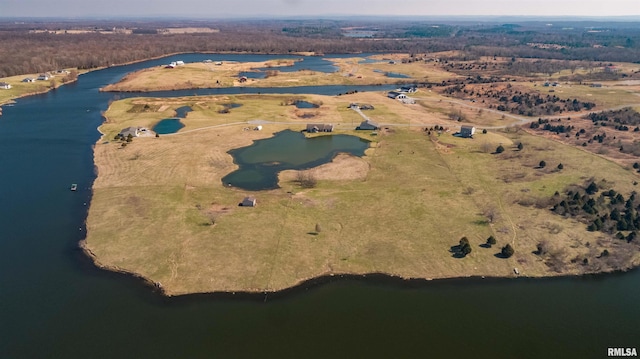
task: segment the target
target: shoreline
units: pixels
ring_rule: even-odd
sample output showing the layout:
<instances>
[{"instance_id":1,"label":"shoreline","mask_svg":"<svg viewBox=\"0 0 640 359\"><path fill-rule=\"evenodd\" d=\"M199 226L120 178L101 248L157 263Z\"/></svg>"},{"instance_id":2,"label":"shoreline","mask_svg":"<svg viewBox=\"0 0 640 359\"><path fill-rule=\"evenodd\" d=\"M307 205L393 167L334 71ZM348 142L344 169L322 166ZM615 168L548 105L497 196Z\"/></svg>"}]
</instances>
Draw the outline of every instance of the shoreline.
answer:
<instances>
[{"instance_id":1,"label":"shoreline","mask_svg":"<svg viewBox=\"0 0 640 359\"><path fill-rule=\"evenodd\" d=\"M26 97L37 95L44 94L57 89L65 85L73 83L78 81L78 78L81 74L79 74L75 79L67 82L56 84L56 86L52 88L49 88L45 90L32 92L21 94L15 97L13 97L9 99L4 102L0 102L0 117L2 114L2 109L1 107L6 105L15 103L16 101L15 100ZM88 70L87 72L83 72L82 74L90 72Z\"/></svg>"},{"instance_id":2,"label":"shoreline","mask_svg":"<svg viewBox=\"0 0 640 359\"><path fill-rule=\"evenodd\" d=\"M96 256L86 245L86 239L78 241L78 245L86 258L91 260L92 265L99 270L121 275L140 281L154 292L169 300L190 300L202 297L221 299L237 299L261 301L266 302L268 298L275 299L281 299L323 286L338 281L362 281L368 284L390 286L402 289L409 289L422 288L428 285L444 285L462 282L469 282L478 283L486 281L492 282L516 280L527 280L531 281L546 280L579 279L598 279L598 277L617 275L625 275L634 271L639 270L640 266L601 272L577 274L566 274L560 273L556 275L540 276L541 277L516 275L506 276L464 276L433 278L407 278L390 273L378 272L373 272L361 274L353 273L325 273L311 278L301 279L291 286L285 288L270 290L262 290L258 289L254 291L241 290L237 291L216 291L173 294L168 293L160 283L151 280L137 273L111 266L101 264Z\"/></svg>"}]
</instances>

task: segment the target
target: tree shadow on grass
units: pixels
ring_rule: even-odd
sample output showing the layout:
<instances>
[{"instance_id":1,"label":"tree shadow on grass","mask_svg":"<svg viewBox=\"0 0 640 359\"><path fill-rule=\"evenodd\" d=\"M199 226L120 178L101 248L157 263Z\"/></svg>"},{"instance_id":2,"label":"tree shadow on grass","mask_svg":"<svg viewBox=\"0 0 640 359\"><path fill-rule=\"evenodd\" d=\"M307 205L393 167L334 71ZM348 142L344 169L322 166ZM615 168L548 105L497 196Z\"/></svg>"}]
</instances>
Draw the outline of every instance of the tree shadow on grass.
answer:
<instances>
[{"instance_id":1,"label":"tree shadow on grass","mask_svg":"<svg viewBox=\"0 0 640 359\"><path fill-rule=\"evenodd\" d=\"M504 255L502 252L499 252L493 255L497 258L505 259L508 259L509 257Z\"/></svg>"},{"instance_id":2,"label":"tree shadow on grass","mask_svg":"<svg viewBox=\"0 0 640 359\"><path fill-rule=\"evenodd\" d=\"M307 232L308 235L310 235L316 236L320 233L316 232Z\"/></svg>"}]
</instances>

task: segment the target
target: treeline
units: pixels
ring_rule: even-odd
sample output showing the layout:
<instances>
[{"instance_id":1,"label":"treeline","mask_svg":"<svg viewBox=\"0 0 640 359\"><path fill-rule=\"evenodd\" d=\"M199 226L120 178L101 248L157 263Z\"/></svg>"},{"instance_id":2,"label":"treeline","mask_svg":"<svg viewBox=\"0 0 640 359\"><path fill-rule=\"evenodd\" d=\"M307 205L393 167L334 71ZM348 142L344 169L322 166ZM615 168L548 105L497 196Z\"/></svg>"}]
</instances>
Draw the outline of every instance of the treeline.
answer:
<instances>
[{"instance_id":1,"label":"treeline","mask_svg":"<svg viewBox=\"0 0 640 359\"><path fill-rule=\"evenodd\" d=\"M612 124L625 127L630 126L636 126L640 125L640 114L632 108L628 107L619 110L607 111L596 113L591 113L586 116L586 118L591 120L594 124L598 124L602 126L606 126Z\"/></svg>"},{"instance_id":2,"label":"treeline","mask_svg":"<svg viewBox=\"0 0 640 359\"><path fill-rule=\"evenodd\" d=\"M94 33L60 35L41 33L27 33L23 31L10 31L0 32L0 53L7 54L0 63L0 77L56 70L63 68L76 67L87 69L142 60L174 53L187 52L245 52L252 53L285 54L297 52L337 53L382 52L433 52L449 50L455 50L455 44L444 42L426 42L412 39L396 40L364 41L352 38L294 37L285 35L279 30L266 31L244 30L221 31L213 34L139 35L111 34L107 35Z\"/></svg>"},{"instance_id":3,"label":"treeline","mask_svg":"<svg viewBox=\"0 0 640 359\"><path fill-rule=\"evenodd\" d=\"M4 54L0 67L0 77L25 73L41 72L67 67L91 68L140 60L180 52L238 52L284 54L295 52L337 53L384 52L426 53L453 50L460 50L459 57L470 60L485 56L544 59L614 62L637 62L640 58L640 29L633 27L610 28L600 33L587 32L584 23L579 30L565 31L558 28L550 29L546 26L492 25L475 25L465 24L447 25L424 22L389 21L385 22L312 20L289 21L279 20L196 22L167 20L151 22L96 22L95 28L127 27L134 30L134 35L89 33L57 35L44 33L28 33L31 28L66 29L90 26L88 22L72 23L68 22L52 23L15 24L11 22L0 23L0 53ZM156 34L156 29L182 26L207 26L218 29L220 33L167 35ZM547 72L559 69L560 65L547 62L529 64L515 62L505 71L520 73L539 71ZM343 28L356 28L364 27L378 29L374 39L360 39L343 36ZM552 43L561 47L539 48L530 43Z\"/></svg>"}]
</instances>

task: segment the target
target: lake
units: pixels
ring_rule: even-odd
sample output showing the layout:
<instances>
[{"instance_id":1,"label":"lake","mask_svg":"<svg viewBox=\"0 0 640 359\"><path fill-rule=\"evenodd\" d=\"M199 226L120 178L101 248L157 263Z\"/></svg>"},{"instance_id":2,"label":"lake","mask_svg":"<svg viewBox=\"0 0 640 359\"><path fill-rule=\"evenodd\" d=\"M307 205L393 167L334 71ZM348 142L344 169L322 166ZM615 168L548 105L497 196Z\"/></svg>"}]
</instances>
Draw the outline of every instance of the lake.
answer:
<instances>
[{"instance_id":1,"label":"lake","mask_svg":"<svg viewBox=\"0 0 640 359\"><path fill-rule=\"evenodd\" d=\"M369 142L358 137L346 135L327 135L310 138L306 138L302 133L289 130L276 133L274 137L256 141L250 146L229 151L239 169L222 178L222 184L254 191L278 188L278 173L288 169L300 170L312 168L331 161L339 153L347 153L357 156L363 156L365 151L369 146Z\"/></svg>"},{"instance_id":2,"label":"lake","mask_svg":"<svg viewBox=\"0 0 640 359\"><path fill-rule=\"evenodd\" d=\"M79 76L79 81L51 92L17 100L14 106L4 106L0 125L0 358L332 358L497 357L524 358L606 358L607 346L640 347L638 328L640 321L640 271L575 278L530 279L470 279L408 282L381 276L323 278L282 293L265 295L219 294L164 298L133 277L97 269L76 245L84 236L84 223L95 177L92 147L100 137L96 129L110 100L134 94L100 93L98 89L121 78L130 71L178 60L197 61L208 59L236 61L262 61L284 57L276 55L185 54L119 67L113 67ZM335 94L350 90L367 91L366 87L310 87L293 89L300 92ZM255 93L292 93L290 89L249 89ZM233 88L215 90L232 94L242 90ZM79 183L77 192L68 191L70 183ZM171 96L168 91L150 96ZM176 92L191 95L198 91Z\"/></svg>"}]
</instances>

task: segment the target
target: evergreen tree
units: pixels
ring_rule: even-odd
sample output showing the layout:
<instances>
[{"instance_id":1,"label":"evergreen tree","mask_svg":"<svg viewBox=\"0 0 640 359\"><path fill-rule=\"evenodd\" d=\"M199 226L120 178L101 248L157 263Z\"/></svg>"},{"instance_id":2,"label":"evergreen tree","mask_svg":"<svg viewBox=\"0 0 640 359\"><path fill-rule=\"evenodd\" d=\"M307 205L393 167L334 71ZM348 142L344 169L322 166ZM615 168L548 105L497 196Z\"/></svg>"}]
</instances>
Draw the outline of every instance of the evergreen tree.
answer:
<instances>
[{"instance_id":1,"label":"evergreen tree","mask_svg":"<svg viewBox=\"0 0 640 359\"><path fill-rule=\"evenodd\" d=\"M510 244L507 244L501 249L501 253L504 258L509 258L514 254L514 250L512 246Z\"/></svg>"},{"instance_id":2,"label":"evergreen tree","mask_svg":"<svg viewBox=\"0 0 640 359\"><path fill-rule=\"evenodd\" d=\"M499 154L500 153L504 152L504 147L501 145L499 145L496 149L496 151L495 152Z\"/></svg>"},{"instance_id":3,"label":"evergreen tree","mask_svg":"<svg viewBox=\"0 0 640 359\"><path fill-rule=\"evenodd\" d=\"M496 239L492 235L488 237L486 243L490 248L491 246L496 244Z\"/></svg>"}]
</instances>

